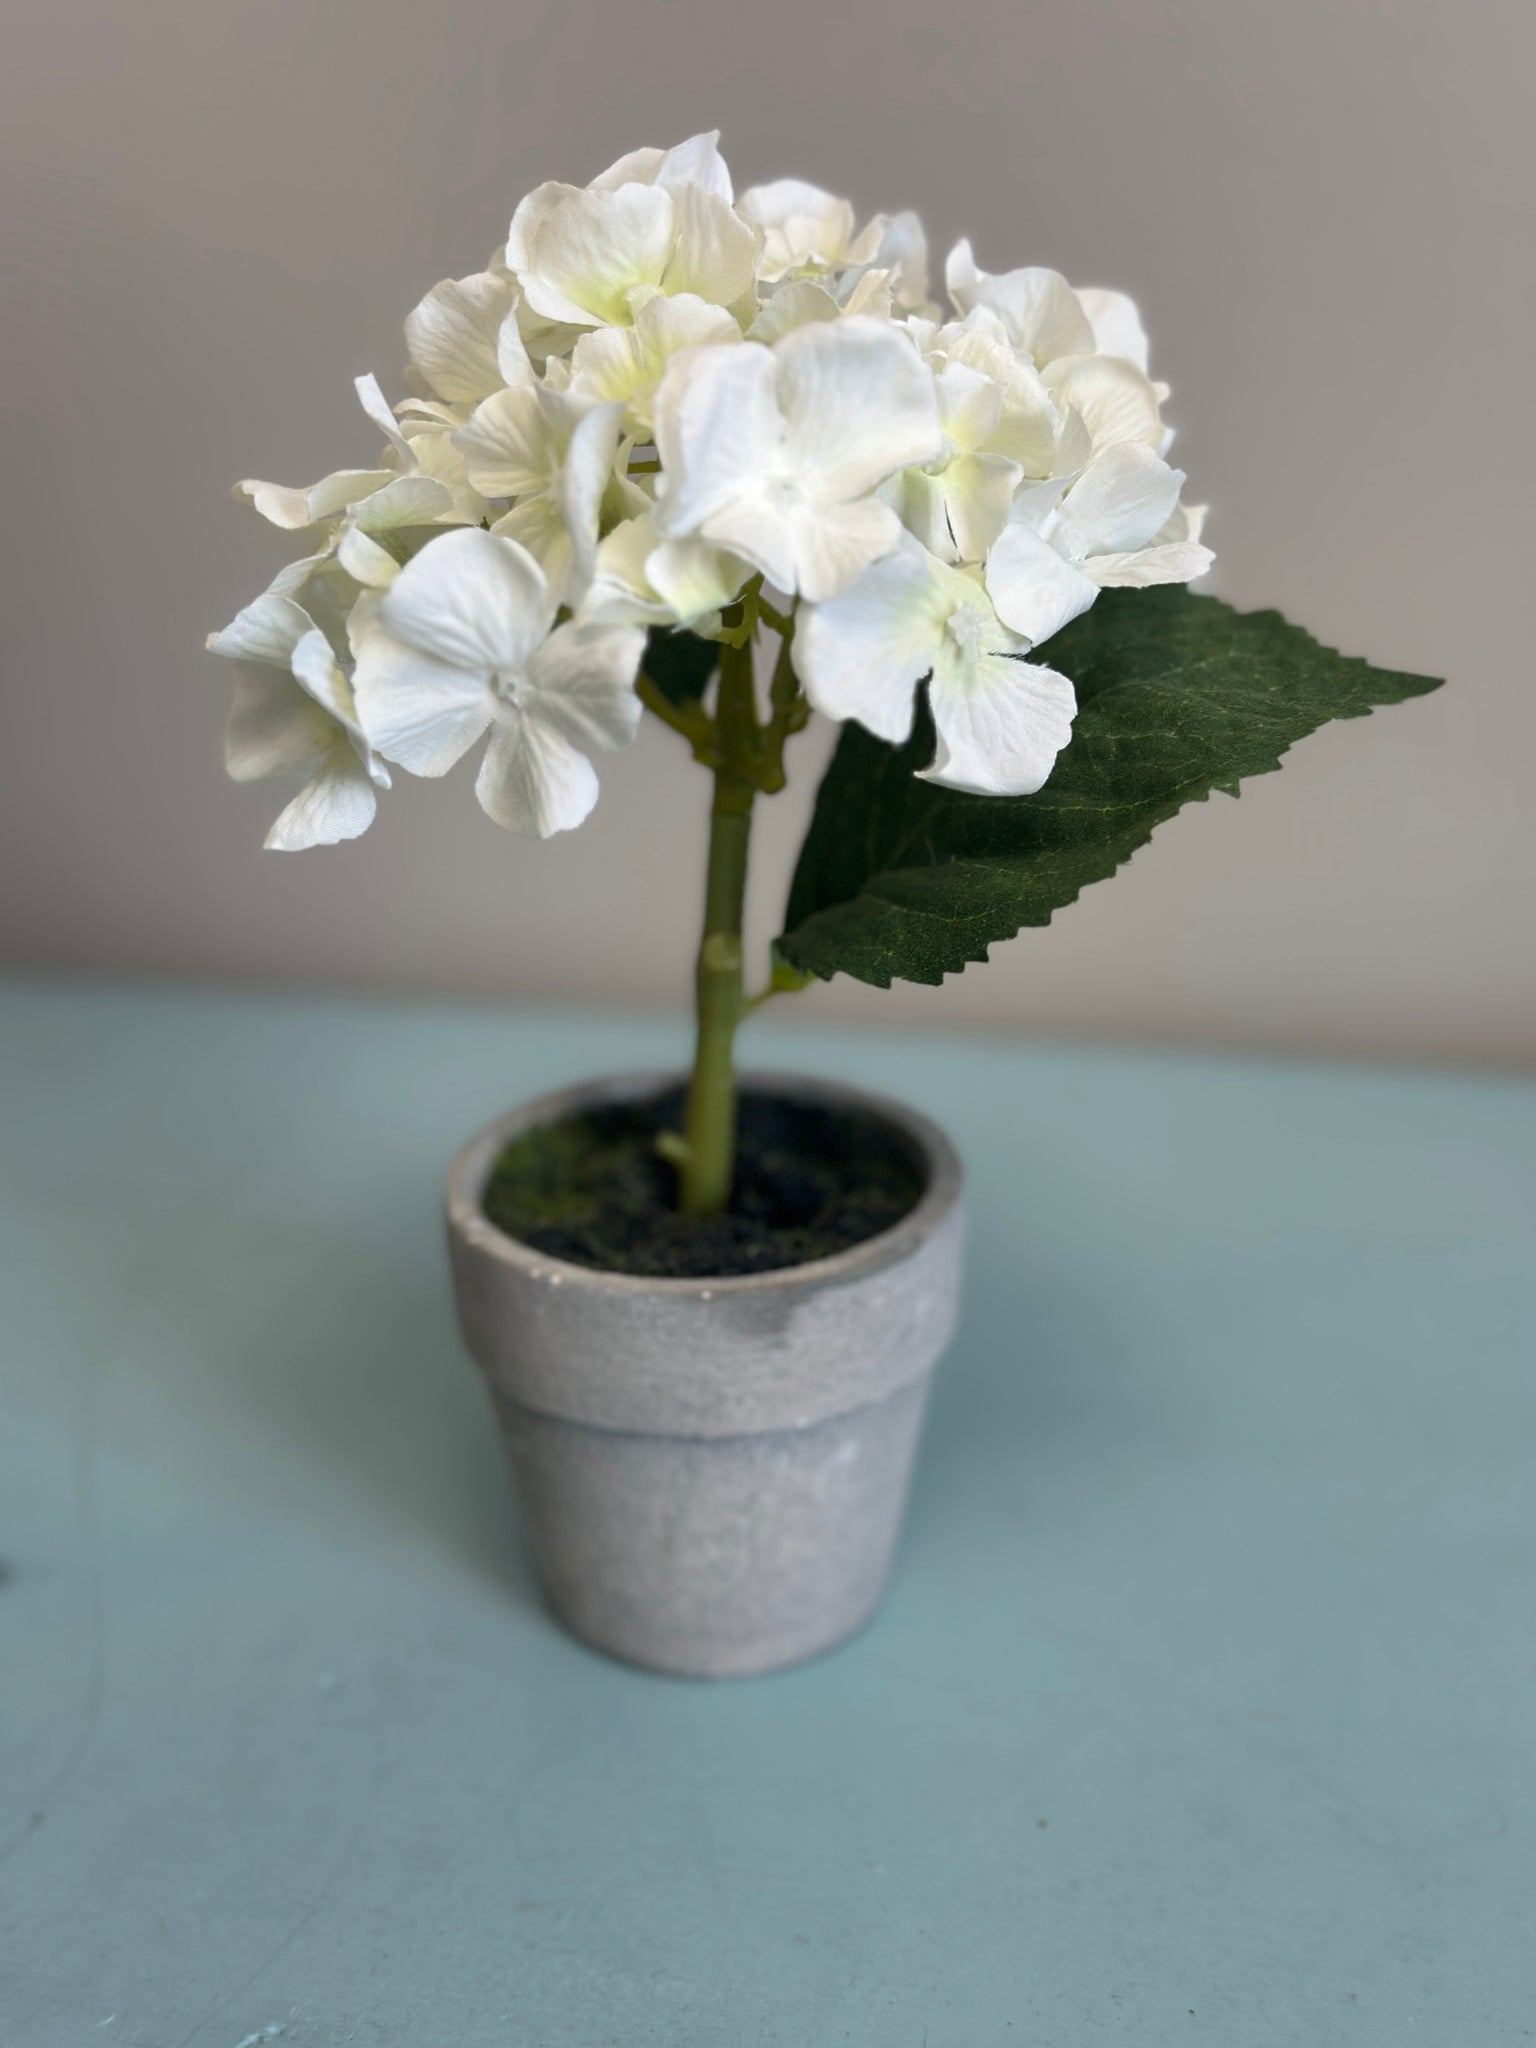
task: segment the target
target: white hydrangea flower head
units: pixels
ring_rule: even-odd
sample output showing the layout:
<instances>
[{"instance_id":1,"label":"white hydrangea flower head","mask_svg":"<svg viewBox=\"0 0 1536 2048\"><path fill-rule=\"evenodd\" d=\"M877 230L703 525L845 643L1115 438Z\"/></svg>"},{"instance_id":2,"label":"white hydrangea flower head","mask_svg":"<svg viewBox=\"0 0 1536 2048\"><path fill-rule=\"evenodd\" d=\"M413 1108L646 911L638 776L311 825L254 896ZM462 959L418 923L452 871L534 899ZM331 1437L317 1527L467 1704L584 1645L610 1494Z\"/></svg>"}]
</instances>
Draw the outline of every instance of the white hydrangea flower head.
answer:
<instances>
[{"instance_id":1,"label":"white hydrangea flower head","mask_svg":"<svg viewBox=\"0 0 1536 2048\"><path fill-rule=\"evenodd\" d=\"M581 822L597 794L591 755L629 739L642 709L634 686L648 628L729 639L755 627L784 633L808 702L893 740L910 732L917 689L926 682L938 741L929 776L966 791L1023 793L1038 787L1071 734L1071 681L1030 656L1108 587L1190 580L1210 566L1199 508L1183 507L1143 325L1131 299L1037 267L988 274L961 241L944 266L952 316L929 302L927 241L914 213L859 218L851 202L798 178L754 186L738 200L714 133L625 155L587 185L542 184L516 207L507 243L478 271L433 285L406 319L406 395L393 411L371 376L355 388L386 445L376 467L336 470L302 489L248 479L238 490L304 550L212 645L238 663L228 765L240 778L293 769L307 778L268 843L325 844L364 829L391 762L435 776L484 738L479 800L504 825L545 835Z\"/></svg>"}]
</instances>

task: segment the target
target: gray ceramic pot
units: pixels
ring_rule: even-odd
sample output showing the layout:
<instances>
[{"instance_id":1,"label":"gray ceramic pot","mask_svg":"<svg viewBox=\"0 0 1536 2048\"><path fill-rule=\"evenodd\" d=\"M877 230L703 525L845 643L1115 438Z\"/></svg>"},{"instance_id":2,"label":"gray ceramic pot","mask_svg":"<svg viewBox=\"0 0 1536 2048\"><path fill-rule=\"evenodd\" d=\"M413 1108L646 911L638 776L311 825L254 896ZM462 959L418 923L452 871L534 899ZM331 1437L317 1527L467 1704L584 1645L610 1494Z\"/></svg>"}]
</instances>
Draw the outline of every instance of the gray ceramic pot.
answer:
<instances>
[{"instance_id":1,"label":"gray ceramic pot","mask_svg":"<svg viewBox=\"0 0 1536 2048\"><path fill-rule=\"evenodd\" d=\"M448 1233L459 1321L466 1345L488 1378L509 1440L529 1535L552 1606L577 1636L620 1658L678 1675L721 1676L758 1673L815 1656L857 1630L878 1603L893 1555L932 1371L956 1321L962 1230L961 1165L942 1132L904 1107L830 1082L774 1074L745 1077L753 1090L875 1114L895 1130L922 1164L926 1191L897 1226L837 1256L765 1274L709 1280L646 1278L595 1271L539 1253L500 1232L482 1213L482 1194L501 1147L520 1131L582 1109L652 1094L677 1077L639 1074L579 1086L533 1101L479 1134L454 1161L446 1185Z\"/></svg>"}]
</instances>

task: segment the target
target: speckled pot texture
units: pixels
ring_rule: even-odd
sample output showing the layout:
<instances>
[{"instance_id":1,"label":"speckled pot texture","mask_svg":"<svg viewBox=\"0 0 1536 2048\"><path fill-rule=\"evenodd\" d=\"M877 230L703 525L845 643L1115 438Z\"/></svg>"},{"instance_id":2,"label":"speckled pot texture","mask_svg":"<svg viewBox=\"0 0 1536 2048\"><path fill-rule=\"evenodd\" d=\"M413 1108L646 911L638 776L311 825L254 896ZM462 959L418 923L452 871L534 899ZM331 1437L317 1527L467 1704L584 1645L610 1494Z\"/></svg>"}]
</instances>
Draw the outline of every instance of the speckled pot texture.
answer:
<instances>
[{"instance_id":1,"label":"speckled pot texture","mask_svg":"<svg viewBox=\"0 0 1536 2048\"><path fill-rule=\"evenodd\" d=\"M639 1277L595 1271L539 1253L500 1232L482 1213L482 1194L501 1148L520 1131L593 1106L648 1096L677 1078L653 1074L607 1079L536 1099L480 1133L454 1161L446 1185L448 1240L463 1340L487 1378L507 1435L530 1539L552 1608L577 1636L614 1656L661 1671L706 1678L757 1674L814 1657L857 1631L878 1605L892 1561L934 1366L951 1338L958 1304L962 1233L961 1168L938 1128L900 1105L833 1083L780 1075L748 1075L745 1086L796 1100L874 1113L891 1126L921 1165L925 1186L916 1207L893 1228L839 1255L774 1272L709 1280Z\"/></svg>"}]
</instances>

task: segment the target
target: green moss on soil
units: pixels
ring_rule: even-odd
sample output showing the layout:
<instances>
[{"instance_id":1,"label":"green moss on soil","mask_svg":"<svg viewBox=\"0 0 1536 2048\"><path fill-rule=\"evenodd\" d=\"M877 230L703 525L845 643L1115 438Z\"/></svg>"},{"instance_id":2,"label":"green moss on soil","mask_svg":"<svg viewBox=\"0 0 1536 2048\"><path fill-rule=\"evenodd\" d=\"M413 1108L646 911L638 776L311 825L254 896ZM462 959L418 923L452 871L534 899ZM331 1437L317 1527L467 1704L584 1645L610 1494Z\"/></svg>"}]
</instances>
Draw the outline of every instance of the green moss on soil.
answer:
<instances>
[{"instance_id":1,"label":"green moss on soil","mask_svg":"<svg viewBox=\"0 0 1536 2048\"><path fill-rule=\"evenodd\" d=\"M901 1136L873 1116L744 1092L740 1106L736 1178L729 1210L718 1218L685 1218L676 1211L677 1172L655 1149L659 1134L679 1129L682 1093L672 1089L653 1099L604 1107L525 1132L505 1147L492 1172L482 1205L488 1218L504 1232L539 1251L589 1268L656 1277L724 1277L780 1269L836 1254L893 1226L914 1207L923 1190L922 1168Z\"/></svg>"}]
</instances>

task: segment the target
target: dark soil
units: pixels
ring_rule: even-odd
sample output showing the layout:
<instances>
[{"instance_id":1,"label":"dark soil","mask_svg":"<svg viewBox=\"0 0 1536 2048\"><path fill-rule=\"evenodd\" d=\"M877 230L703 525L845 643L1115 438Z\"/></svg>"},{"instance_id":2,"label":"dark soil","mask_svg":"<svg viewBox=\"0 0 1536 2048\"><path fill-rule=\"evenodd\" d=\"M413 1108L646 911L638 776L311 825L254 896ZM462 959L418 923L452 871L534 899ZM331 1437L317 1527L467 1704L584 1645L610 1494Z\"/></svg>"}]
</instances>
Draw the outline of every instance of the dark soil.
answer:
<instances>
[{"instance_id":1,"label":"dark soil","mask_svg":"<svg viewBox=\"0 0 1536 2048\"><path fill-rule=\"evenodd\" d=\"M681 1125L681 1090L647 1100L607 1106L520 1134L503 1150L483 1197L485 1214L503 1231L534 1249L589 1268L656 1277L724 1277L783 1269L844 1251L893 1226L916 1205L925 1185L921 1164L899 1134L878 1118L744 1091L740 1105L736 1178L729 1210L719 1218L687 1219L676 1210L677 1171L655 1150L658 1136Z\"/></svg>"}]
</instances>

